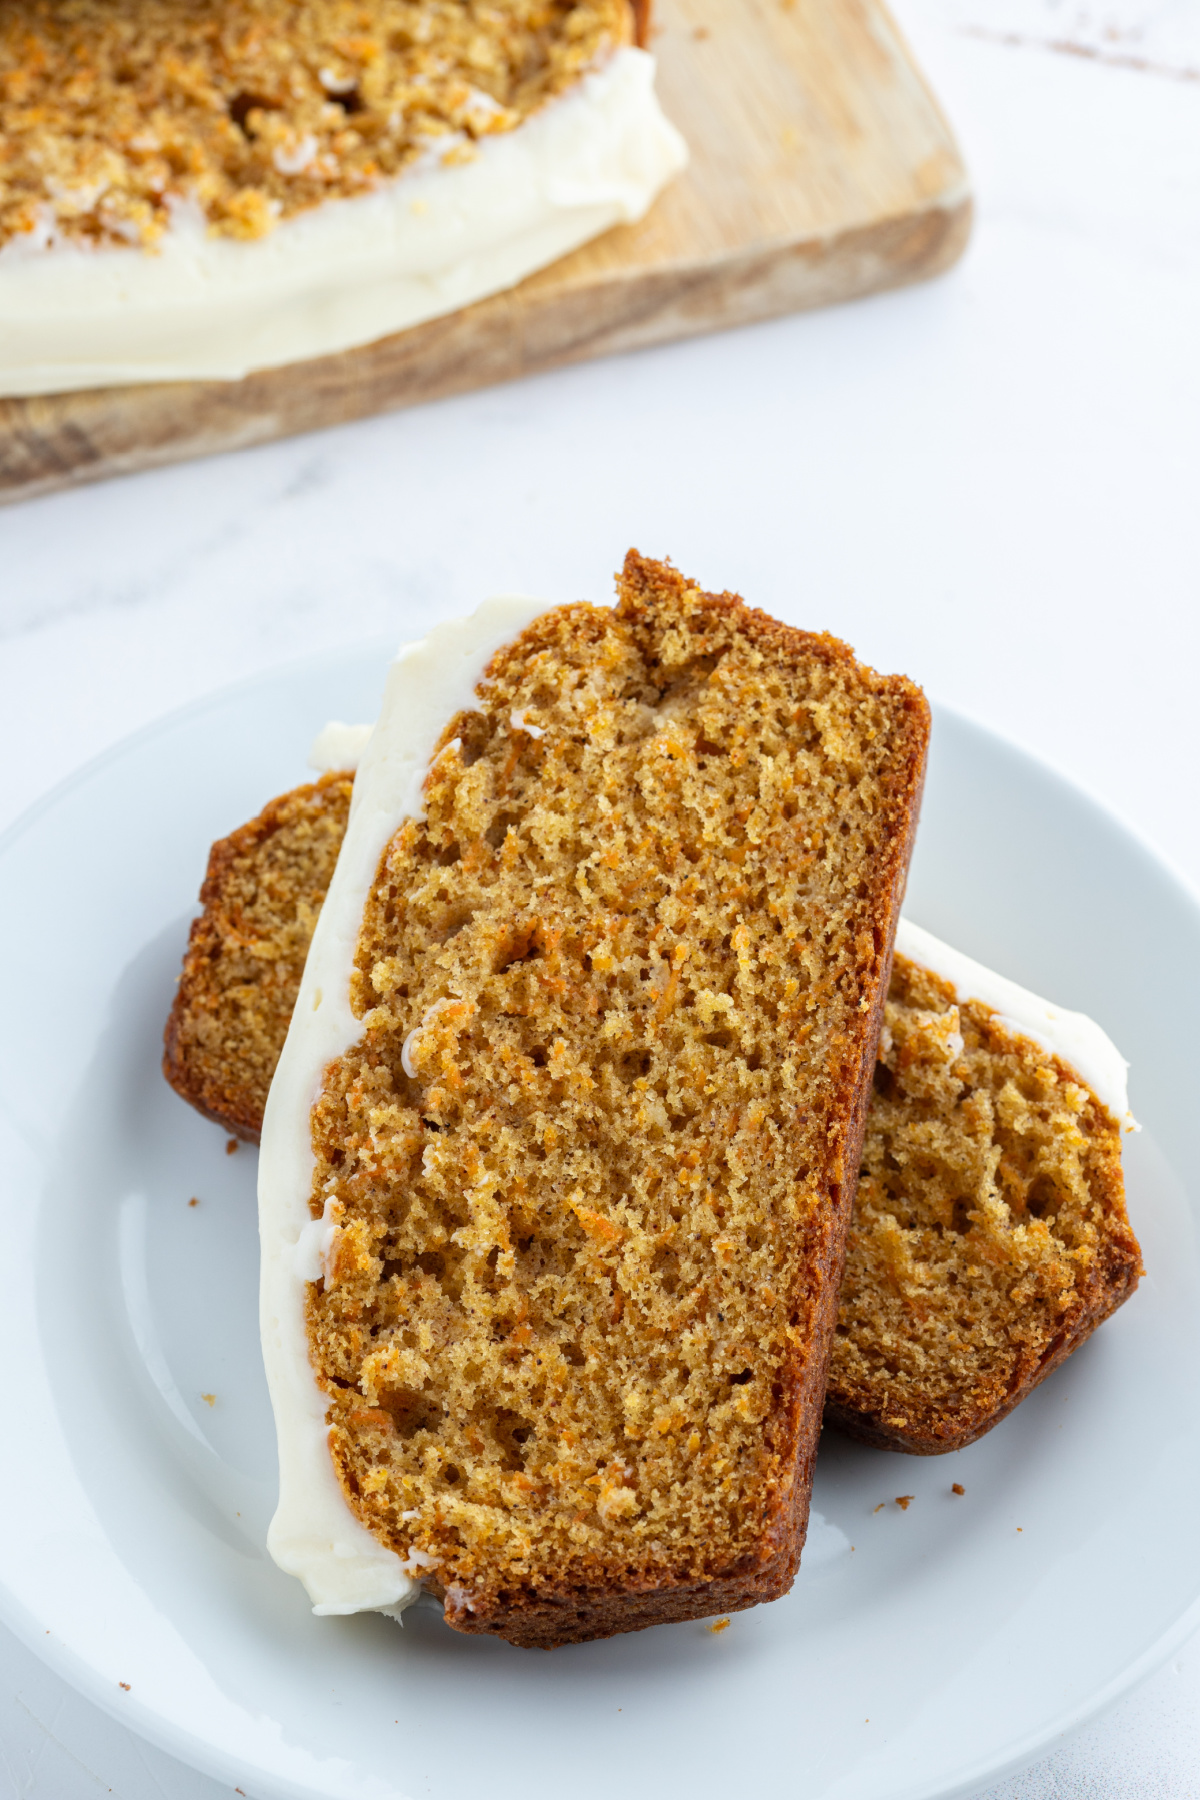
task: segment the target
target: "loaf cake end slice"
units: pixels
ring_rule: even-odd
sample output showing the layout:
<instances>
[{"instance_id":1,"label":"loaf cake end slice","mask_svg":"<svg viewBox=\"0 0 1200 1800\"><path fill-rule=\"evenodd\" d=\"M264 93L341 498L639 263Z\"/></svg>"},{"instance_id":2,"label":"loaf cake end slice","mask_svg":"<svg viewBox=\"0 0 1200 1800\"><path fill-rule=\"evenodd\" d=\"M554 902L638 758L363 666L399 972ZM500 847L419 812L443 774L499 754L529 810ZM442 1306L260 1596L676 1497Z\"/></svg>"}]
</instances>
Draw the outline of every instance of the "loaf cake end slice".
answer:
<instances>
[{"instance_id":1,"label":"loaf cake end slice","mask_svg":"<svg viewBox=\"0 0 1200 1800\"><path fill-rule=\"evenodd\" d=\"M309 1089L305 1045L331 999L329 946L345 940L352 1035L295 1118L312 1141L303 1214L322 1251L302 1300L308 1360L327 1408L328 1444L348 1509L376 1547L443 1598L449 1624L543 1647L746 1606L783 1594L795 1576L807 1510L845 1239L890 953L918 807L929 725L919 689L860 666L843 644L783 626L732 597L701 592L670 567L630 554L614 611L589 604L538 615L493 658L429 743L415 802L366 861L355 837L413 779L404 731L436 676L435 635L392 686L357 785L349 838L322 915L264 1127L260 1185L265 1246L285 1205L280 1172L295 1171L296 1122L284 1125ZM304 1490L287 1455L273 1548L287 1567L305 1574ZM275 1395L283 1394L281 1310L287 1283L264 1275L264 1346ZM354 867L371 870L365 897L352 893Z\"/></svg>"}]
</instances>

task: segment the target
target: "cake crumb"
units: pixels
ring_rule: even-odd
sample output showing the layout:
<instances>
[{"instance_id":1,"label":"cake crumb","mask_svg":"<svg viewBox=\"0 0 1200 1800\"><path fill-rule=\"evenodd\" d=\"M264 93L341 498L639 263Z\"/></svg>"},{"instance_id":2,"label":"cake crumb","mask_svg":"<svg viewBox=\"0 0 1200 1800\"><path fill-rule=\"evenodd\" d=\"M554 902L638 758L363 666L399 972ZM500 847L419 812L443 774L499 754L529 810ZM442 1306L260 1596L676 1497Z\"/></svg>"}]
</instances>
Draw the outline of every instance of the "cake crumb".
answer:
<instances>
[{"instance_id":1,"label":"cake crumb","mask_svg":"<svg viewBox=\"0 0 1200 1800\"><path fill-rule=\"evenodd\" d=\"M881 1501L873 1510L873 1515L878 1513L878 1511L882 1510L886 1503Z\"/></svg>"},{"instance_id":2,"label":"cake crumb","mask_svg":"<svg viewBox=\"0 0 1200 1800\"><path fill-rule=\"evenodd\" d=\"M189 1199L188 1204L189 1208L194 1208L199 1205L199 1201L197 1197L194 1196Z\"/></svg>"},{"instance_id":3,"label":"cake crumb","mask_svg":"<svg viewBox=\"0 0 1200 1800\"><path fill-rule=\"evenodd\" d=\"M511 131L575 82L604 52L633 35L627 0L494 0L480 8L461 3L357 8L348 0L254 0L212 0L182 9L172 0L127 0L121 5L8 0L0 9L0 92L6 100L4 180L0 184L0 245L49 227L57 238L83 246L155 244L169 226L172 207L182 201L199 211L210 234L237 241L265 236L276 224L330 199L367 194L416 165L439 143L444 161L462 160L478 139Z\"/></svg>"},{"instance_id":4,"label":"cake crumb","mask_svg":"<svg viewBox=\"0 0 1200 1800\"><path fill-rule=\"evenodd\" d=\"M899 954L893 967L867 1124L827 1390L827 1407L839 1420L876 1419L892 1449L954 1450L984 1431L1029 1388L1052 1343L1088 1331L1130 1291L1140 1262L1124 1206L1118 1127L1064 1064L1048 1069L1044 1052L1030 1040L1010 1034L981 1002L965 1001L936 973Z\"/></svg>"},{"instance_id":5,"label":"cake crumb","mask_svg":"<svg viewBox=\"0 0 1200 1800\"><path fill-rule=\"evenodd\" d=\"M234 1137L230 1137L227 1141L226 1146L226 1155L234 1155L239 1149L239 1143L238 1139Z\"/></svg>"},{"instance_id":6,"label":"cake crumb","mask_svg":"<svg viewBox=\"0 0 1200 1800\"><path fill-rule=\"evenodd\" d=\"M344 772L327 775L271 802L254 820L212 846L200 898L204 911L194 924L167 1033L166 1078L182 1098L225 1126L228 1138L260 1136L267 1094L295 1003L319 905L331 879L349 813L353 778Z\"/></svg>"},{"instance_id":7,"label":"cake crumb","mask_svg":"<svg viewBox=\"0 0 1200 1800\"><path fill-rule=\"evenodd\" d=\"M216 1397L215 1393L202 1393L201 1397L210 1408L215 1405Z\"/></svg>"},{"instance_id":8,"label":"cake crumb","mask_svg":"<svg viewBox=\"0 0 1200 1800\"><path fill-rule=\"evenodd\" d=\"M951 1492L955 1495L961 1496L965 1494L965 1489L963 1485L957 1482L952 1485Z\"/></svg>"},{"instance_id":9,"label":"cake crumb","mask_svg":"<svg viewBox=\"0 0 1200 1800\"><path fill-rule=\"evenodd\" d=\"M895 1503L902 1511L906 1511L915 1496L912 1495L896 1496Z\"/></svg>"},{"instance_id":10,"label":"cake crumb","mask_svg":"<svg viewBox=\"0 0 1200 1800\"><path fill-rule=\"evenodd\" d=\"M361 915L349 996L366 1034L325 1070L311 1117L313 1218L341 1206L332 1281L310 1283L305 1314L311 1363L329 1404L329 1446L342 1489L365 1525L413 1560L436 1553L449 1623L537 1645L594 1634L597 1570L651 1586L703 1559L753 1569L760 1549L771 1424L798 1354L786 1321L809 1251L829 1230L817 1174L798 1191L793 1169L819 1170L866 1032L857 1004L882 856L898 854L891 785L919 766L925 716L915 691L859 672L840 647L791 634L635 555L621 577L619 608L563 607L544 615L494 658L475 706L448 721L424 782L424 818L407 820L386 846ZM509 1591L569 1581L573 1605L561 1620L524 1616ZM864 771L847 787L843 759L853 745ZM778 919L767 901L796 876ZM544 737L511 729L534 713Z\"/></svg>"},{"instance_id":11,"label":"cake crumb","mask_svg":"<svg viewBox=\"0 0 1200 1800\"><path fill-rule=\"evenodd\" d=\"M131 1691L131 1685L127 1682L121 1681L119 1683L119 1687L126 1692Z\"/></svg>"}]
</instances>

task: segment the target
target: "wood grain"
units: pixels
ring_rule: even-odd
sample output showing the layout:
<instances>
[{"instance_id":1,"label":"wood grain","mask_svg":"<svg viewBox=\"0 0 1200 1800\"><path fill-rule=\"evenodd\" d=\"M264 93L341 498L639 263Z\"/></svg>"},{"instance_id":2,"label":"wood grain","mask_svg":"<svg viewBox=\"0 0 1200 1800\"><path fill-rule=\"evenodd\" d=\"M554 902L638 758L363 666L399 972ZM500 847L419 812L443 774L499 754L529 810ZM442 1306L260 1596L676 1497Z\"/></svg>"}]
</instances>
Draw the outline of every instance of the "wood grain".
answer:
<instances>
[{"instance_id":1,"label":"wood grain","mask_svg":"<svg viewBox=\"0 0 1200 1800\"><path fill-rule=\"evenodd\" d=\"M943 271L961 254L969 234L972 203L954 138L890 17L877 0L657 0L653 37L663 106L690 142L692 164L639 225L619 228L499 296L359 349L226 382L178 382L0 400L0 499L17 500L100 477L260 443L581 360L665 342L910 283Z\"/></svg>"}]
</instances>

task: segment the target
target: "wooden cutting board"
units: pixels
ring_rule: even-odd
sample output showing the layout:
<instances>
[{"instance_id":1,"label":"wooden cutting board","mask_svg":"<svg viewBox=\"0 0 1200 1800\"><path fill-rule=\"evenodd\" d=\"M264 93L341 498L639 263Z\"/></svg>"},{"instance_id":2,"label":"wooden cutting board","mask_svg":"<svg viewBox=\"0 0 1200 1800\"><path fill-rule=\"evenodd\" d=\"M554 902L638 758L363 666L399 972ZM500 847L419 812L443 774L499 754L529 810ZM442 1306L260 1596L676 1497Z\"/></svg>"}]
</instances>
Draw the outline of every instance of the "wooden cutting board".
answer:
<instances>
[{"instance_id":1,"label":"wooden cutting board","mask_svg":"<svg viewBox=\"0 0 1200 1800\"><path fill-rule=\"evenodd\" d=\"M971 205L965 171L951 132L890 17L878 0L657 0L651 46L659 59L659 96L691 147L691 166L637 226L620 227L503 294L365 347L229 382L177 382L0 400L0 499L20 499L92 479L267 441L584 359L720 329L920 280L947 268L962 252L970 229Z\"/></svg>"}]
</instances>

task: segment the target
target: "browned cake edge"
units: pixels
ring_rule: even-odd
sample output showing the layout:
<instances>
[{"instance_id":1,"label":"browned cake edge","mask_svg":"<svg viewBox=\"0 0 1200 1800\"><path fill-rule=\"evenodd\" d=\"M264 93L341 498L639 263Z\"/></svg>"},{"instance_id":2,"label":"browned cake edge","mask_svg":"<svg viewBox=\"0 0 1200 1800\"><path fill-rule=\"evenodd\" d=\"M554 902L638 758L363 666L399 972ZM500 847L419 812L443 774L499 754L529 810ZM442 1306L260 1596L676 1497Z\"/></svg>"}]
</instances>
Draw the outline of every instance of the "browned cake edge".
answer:
<instances>
[{"instance_id":1,"label":"browned cake edge","mask_svg":"<svg viewBox=\"0 0 1200 1800\"><path fill-rule=\"evenodd\" d=\"M335 772L274 797L254 818L211 846L205 877L198 897L203 911L192 921L174 1001L164 1031L163 1075L174 1091L197 1111L243 1141L260 1143L264 1104L238 1077L238 1061L230 1056L225 1080L215 1079L194 1064L188 1054L184 1031L190 1014L208 1011L215 997L211 972L224 947L222 917L228 884L238 863L257 850L285 823L284 814L346 776Z\"/></svg>"},{"instance_id":2,"label":"browned cake edge","mask_svg":"<svg viewBox=\"0 0 1200 1800\"><path fill-rule=\"evenodd\" d=\"M776 1494L765 1530L752 1557L703 1580L674 1580L661 1574L639 1591L624 1582L553 1593L502 1593L487 1614L471 1611L451 1593L444 1598L445 1621L458 1631L499 1635L517 1646L548 1649L666 1623L679 1622L747 1608L785 1595L795 1580L805 1539L830 1355L877 1050L888 990L894 942L918 821L928 753L931 714L922 691L904 677L878 677L858 663L849 647L835 638L787 626L728 592L718 595L700 591L696 596L704 607L737 614L742 628L769 654L803 653L857 667L899 698L908 715L909 765L902 791L891 795L892 816L902 827L892 832L876 878L879 903L872 962L863 983L866 1023L859 1039L857 1066L846 1068L840 1093L843 1134L831 1140L824 1178L828 1202L810 1229L810 1313L797 1335L807 1352L792 1365L792 1386L769 1423L778 1433L781 1466L793 1470L790 1484ZM674 599L693 587L674 567L630 552L618 581L619 593L652 611L655 592Z\"/></svg>"},{"instance_id":3,"label":"browned cake edge","mask_svg":"<svg viewBox=\"0 0 1200 1800\"><path fill-rule=\"evenodd\" d=\"M939 1455L968 1447L998 1425L1132 1295L1144 1271L1139 1246L1128 1218L1120 1153L1120 1126L1112 1120L1112 1147L1097 1173L1094 1190L1102 1208L1104 1240L1101 1256L1089 1274L1077 1303L1069 1311L1060 1330L1039 1357L1028 1353L1020 1358L1006 1396L997 1406L978 1409L974 1416L949 1422L933 1408L914 1429L904 1430L884 1422L882 1409L866 1409L826 1391L824 1425L875 1447L914 1455ZM1062 1078L1078 1082L1082 1078L1058 1058L1047 1059Z\"/></svg>"}]
</instances>

